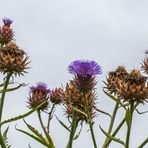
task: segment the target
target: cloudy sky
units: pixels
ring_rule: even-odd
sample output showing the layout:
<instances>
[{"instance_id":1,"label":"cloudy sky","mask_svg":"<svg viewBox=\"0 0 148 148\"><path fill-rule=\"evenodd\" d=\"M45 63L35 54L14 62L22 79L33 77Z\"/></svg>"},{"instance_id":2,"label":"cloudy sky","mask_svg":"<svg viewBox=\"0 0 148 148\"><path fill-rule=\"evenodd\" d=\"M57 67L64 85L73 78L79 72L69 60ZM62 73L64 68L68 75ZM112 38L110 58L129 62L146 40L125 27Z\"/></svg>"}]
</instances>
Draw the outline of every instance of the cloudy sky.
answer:
<instances>
[{"instance_id":1,"label":"cloudy sky","mask_svg":"<svg viewBox=\"0 0 148 148\"><path fill-rule=\"evenodd\" d=\"M47 83L50 88L58 87L65 84L72 76L67 71L67 67L73 60L80 59L85 59L94 60L102 66L103 74L97 77L98 83L97 89L98 93L98 107L108 112L112 112L114 104L108 97L102 93L103 81L108 72L115 69L119 65L125 65L129 71L134 68L140 68L140 64L144 56L144 52L148 47L148 0L63 0L23 0L25 1L15 0L12 1L8 0L3 1L1 0L0 14L1 18L6 17L10 18L14 21L12 26L15 32L15 37L17 44L27 52L31 61L29 73L22 77L16 79L15 81L29 83L30 85L40 81ZM27 105L28 87L26 87L7 95L5 102L5 105L3 119L5 119L28 111ZM148 132L146 123L148 122L148 118L147 114L139 116L135 114L131 136L131 148L136 148L138 144L140 144L144 138L148 137ZM23 135L14 130L14 126L16 125L21 128L26 129L25 125L20 121L10 124L9 141L13 148L27 148L29 142L33 148L43 148L38 143ZM58 123L55 118L52 123L52 136L55 142L56 148L64 148L67 142L68 134ZM108 126L109 118L103 115L98 115L96 120L95 131L97 139L98 147L101 147L104 137L99 128L99 124L106 130ZM74 142L74 148L78 148L82 147L89 148L93 148L87 125L81 133L80 139ZM36 119L36 113L25 119L37 128L41 128L40 127ZM58 109L57 113L60 119L66 121L64 114L62 109ZM123 131L117 135L123 139L127 127L123 127ZM125 115L122 112L118 115L117 122ZM138 107L141 111L146 110L148 105L143 106ZM113 143L110 147L112 148L121 146Z\"/></svg>"}]
</instances>

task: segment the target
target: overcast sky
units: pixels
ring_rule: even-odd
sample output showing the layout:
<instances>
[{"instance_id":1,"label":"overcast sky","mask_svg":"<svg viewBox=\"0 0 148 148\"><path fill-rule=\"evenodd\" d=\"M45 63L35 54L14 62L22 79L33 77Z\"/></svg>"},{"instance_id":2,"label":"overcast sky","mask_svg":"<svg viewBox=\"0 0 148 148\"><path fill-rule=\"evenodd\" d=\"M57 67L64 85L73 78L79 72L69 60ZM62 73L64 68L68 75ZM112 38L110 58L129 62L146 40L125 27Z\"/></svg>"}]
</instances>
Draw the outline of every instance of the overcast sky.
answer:
<instances>
[{"instance_id":1,"label":"overcast sky","mask_svg":"<svg viewBox=\"0 0 148 148\"><path fill-rule=\"evenodd\" d=\"M98 83L97 87L98 93L98 107L108 112L111 112L114 104L108 97L102 93L103 81L108 72L115 69L119 65L125 65L129 71L134 68L140 68L140 64L144 56L144 52L148 46L148 0L65 0L26 0L22 1L18 0L1 0L0 14L1 18L6 17L10 18L14 21L12 26L15 32L15 37L17 44L27 52L31 61L29 73L24 76L16 79L18 80L15 81L29 83L30 85L40 81L47 83L50 88L61 86L61 84L65 85L68 80L72 77L67 71L67 66L73 61L77 59L83 59L94 60L102 66L103 74L97 77ZM24 113L28 111L27 105L28 87L26 87L7 95L5 102L5 110L3 119ZM131 148L136 148L148 135L147 125L148 121L148 117L146 114L139 116L135 113L131 137ZM25 125L20 121L10 124L9 141L13 148L27 148L29 142L33 148L43 148L39 144L26 136L19 133L14 129L15 124L21 128L26 129ZM52 137L55 142L56 148L64 148L68 140L68 134L58 123L55 118L52 124ZM98 147L101 147L104 137L99 128L99 123L106 131L108 126L109 118L103 115L98 115L96 120L95 131L97 139ZM81 138L74 143L74 148L80 148L82 147L89 148L93 147L90 135L90 132L86 132L89 127L85 126L80 137ZM32 116L26 119L28 123L32 123L35 127L40 128L36 119L36 114L33 114ZM57 113L60 119L66 121L63 110L58 108ZM122 132L117 135L123 139L127 127L124 127ZM121 112L118 116L117 120L118 122L123 118L124 114ZM145 105L139 107L141 111L146 110L148 106L146 103ZM112 144L109 148L121 147L120 145Z\"/></svg>"}]
</instances>

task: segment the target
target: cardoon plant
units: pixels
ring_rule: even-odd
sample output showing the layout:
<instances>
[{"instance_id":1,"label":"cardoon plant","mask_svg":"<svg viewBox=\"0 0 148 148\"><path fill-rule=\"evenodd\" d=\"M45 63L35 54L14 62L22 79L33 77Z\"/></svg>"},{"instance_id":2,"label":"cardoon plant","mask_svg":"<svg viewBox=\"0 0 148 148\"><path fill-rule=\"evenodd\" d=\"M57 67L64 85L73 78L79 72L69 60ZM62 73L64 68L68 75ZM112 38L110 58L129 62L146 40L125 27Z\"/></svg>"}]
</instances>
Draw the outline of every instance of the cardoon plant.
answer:
<instances>
[{"instance_id":1,"label":"cardoon plant","mask_svg":"<svg viewBox=\"0 0 148 148\"><path fill-rule=\"evenodd\" d=\"M57 121L69 132L69 136L66 148L72 148L74 140L78 139L84 124L89 126L90 131L94 148L98 147L93 127L94 124L96 124L95 119L97 111L105 114L111 117L108 129L106 132L100 125L101 130L105 136L105 139L102 148L108 148L112 141L119 143L125 148L130 148L130 135L135 111L140 114L147 113L145 112L139 112L138 108L139 104L145 105L148 101L148 80L147 76L148 72L148 56L147 58L148 51L145 52L145 57L141 64L141 70L137 69L133 69L129 71L123 66L118 66L114 71L110 71L106 77L105 86L103 89L104 93L116 103L112 115L97 108L96 102L97 98L96 86L97 82L97 75L102 74L101 66L92 60L74 60L68 67L68 72L74 75L72 79L67 82L65 86L49 89L47 83L40 82L30 87L27 99L27 106L29 111L27 113L5 120L2 119L4 103L7 92L14 91L27 84L20 84L14 81L17 76L23 76L27 71L29 64L28 57L25 51L19 47L14 39L14 32L12 29L12 20L4 17L2 27L0 27L0 72L4 77L3 81L0 85L0 147L3 148L10 148L7 135L9 127L6 128L4 132L1 125L22 119L27 127L29 131L21 129L16 126L15 129L20 132L39 142L43 146L49 148L55 148L55 145L51 137L50 124L53 118L56 117ZM28 122L26 118L36 111L41 129L41 134L38 129ZM65 108L63 114L67 117L69 125L65 124L56 114L56 108L61 107ZM121 127L126 123L126 139L123 140L116 137L117 133L122 130ZM114 128L118 112L123 109L125 115L117 127ZM143 148L148 142L148 137L137 147L139 148ZM102 141L99 137L98 142ZM47 120L43 120L43 115L44 117ZM12 85L16 86L11 87ZM78 130L80 126L80 130ZM31 148L30 143L29 146Z\"/></svg>"},{"instance_id":2,"label":"cardoon plant","mask_svg":"<svg viewBox=\"0 0 148 148\"><path fill-rule=\"evenodd\" d=\"M140 71L141 70L135 69L134 68L131 72L127 72L125 68L120 66L119 66L116 71L110 72L108 77L107 78L107 82L105 82L106 85L105 90L104 90L107 95L115 101L116 101L116 105L114 109L113 113L108 132L106 133L101 127L101 129L103 132L107 137L104 143L103 148L106 148L110 143L113 140L125 146L125 148L129 148L130 135L131 131L133 115L134 111L137 110L137 106L142 103L147 102L148 96L148 86L147 77L143 76ZM125 117L121 122L113 134L111 136L113 125L117 111L119 108L119 106L123 108L125 111ZM118 138L114 138L116 134L124 123L126 121L127 126L127 130L126 141L124 142Z\"/></svg>"},{"instance_id":3,"label":"cardoon plant","mask_svg":"<svg viewBox=\"0 0 148 148\"><path fill-rule=\"evenodd\" d=\"M20 84L19 86L12 88L8 88L9 85L14 83L12 80L12 76L14 81L14 76L21 75L27 71L25 71L28 67L29 62L28 61L28 57L24 51L25 50L20 49L13 40L14 33L13 32L11 28L12 20L10 19L4 18L3 20L3 24L4 23L2 27L0 27L0 71L3 76L4 74L4 81L0 86L4 88L1 90L0 107L0 144L2 148L5 148L7 145L6 141L7 137L4 138L4 135L2 135L2 124L3 124L7 121L3 121L2 123L2 118L4 102L6 93L10 91L13 91L19 88L24 85ZM8 127L5 132L6 134L8 130ZM18 120L20 118L14 118Z\"/></svg>"},{"instance_id":4,"label":"cardoon plant","mask_svg":"<svg viewBox=\"0 0 148 148\"><path fill-rule=\"evenodd\" d=\"M77 60L73 62L68 66L68 71L72 74L74 75L74 79L69 82L71 83L67 85L67 88L65 92L67 96L68 93L70 95L67 98L70 100L65 100L68 102L67 109L69 111L69 107L72 109L71 112L68 112L69 115L70 113L72 118L72 122L71 133L69 139L69 144L68 142L67 148L71 148L72 146L72 142L77 125L79 120L85 120L89 125L93 142L95 148L97 147L97 146L93 129L93 123L92 118L94 117L95 97L95 87L97 82L96 81L96 75L100 74L102 73L101 68L102 67L95 62L96 61L82 60ZM83 113L80 112L84 112L85 116L81 114ZM77 113L76 109L80 111ZM71 91L70 94L69 93L69 91ZM73 96L71 95L73 92Z\"/></svg>"}]
</instances>

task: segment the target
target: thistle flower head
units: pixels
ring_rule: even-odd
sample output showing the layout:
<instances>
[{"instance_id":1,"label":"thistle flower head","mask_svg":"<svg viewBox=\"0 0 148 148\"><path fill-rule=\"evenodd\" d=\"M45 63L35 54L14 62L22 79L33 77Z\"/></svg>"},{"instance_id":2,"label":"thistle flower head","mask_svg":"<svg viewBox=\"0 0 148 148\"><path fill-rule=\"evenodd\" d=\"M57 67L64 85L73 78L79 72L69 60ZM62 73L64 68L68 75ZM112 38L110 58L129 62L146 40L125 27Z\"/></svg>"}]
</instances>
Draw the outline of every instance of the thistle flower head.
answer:
<instances>
[{"instance_id":1,"label":"thistle flower head","mask_svg":"<svg viewBox=\"0 0 148 148\"><path fill-rule=\"evenodd\" d=\"M125 68L124 66L118 66L116 70L114 71L109 72L107 79L106 77L107 81L103 83L107 84L106 85L106 87L105 87L107 90L108 91L111 93L117 94L117 90L120 85L124 80L128 74L128 73Z\"/></svg>"},{"instance_id":2,"label":"thistle flower head","mask_svg":"<svg viewBox=\"0 0 148 148\"><path fill-rule=\"evenodd\" d=\"M79 90L75 87L71 81L69 84L68 82L65 88L64 95L64 99L65 105L67 116L71 118L72 116L73 110L74 108L79 110L79 112L77 112L77 121L86 121L87 124L87 117L83 114L87 114L88 111L90 115L90 117L92 120L95 114L94 108L95 106L95 102L96 96L94 91L90 91L86 93L84 98L84 93ZM86 97L88 105L87 107L87 111L86 109L86 105L85 98Z\"/></svg>"},{"instance_id":3,"label":"thistle flower head","mask_svg":"<svg viewBox=\"0 0 148 148\"><path fill-rule=\"evenodd\" d=\"M28 59L28 57L27 57L25 52L17 46L14 42L11 42L9 43L5 46L1 48L0 49L0 71L5 74L6 73L11 73L15 75L24 75L22 74L27 71L24 70L28 68L27 65L29 64Z\"/></svg>"},{"instance_id":4,"label":"thistle flower head","mask_svg":"<svg viewBox=\"0 0 148 148\"><path fill-rule=\"evenodd\" d=\"M101 70L100 64L99 66L95 61L81 60L77 60L73 62L69 65L68 70L71 74L77 75L82 77L93 76L97 75L102 73Z\"/></svg>"},{"instance_id":5,"label":"thistle flower head","mask_svg":"<svg viewBox=\"0 0 148 148\"><path fill-rule=\"evenodd\" d=\"M44 83L40 83L42 82L38 83L36 84L38 85L30 87L29 99L28 104L29 102L29 108L30 108L32 109L36 107L43 102L46 101L44 105L42 105L40 109L42 110L47 109L48 105L48 101L50 90L51 89L48 89L46 84Z\"/></svg>"},{"instance_id":6,"label":"thistle flower head","mask_svg":"<svg viewBox=\"0 0 148 148\"><path fill-rule=\"evenodd\" d=\"M3 21L4 25L5 25L9 27L12 23L13 21L12 20L7 18L3 18Z\"/></svg>"},{"instance_id":7,"label":"thistle flower head","mask_svg":"<svg viewBox=\"0 0 148 148\"><path fill-rule=\"evenodd\" d=\"M143 76L140 71L141 70L135 69L134 68L131 72L130 74L129 72L129 74L126 78L125 80L130 82L131 83L141 84L141 85L146 82L147 78L148 77Z\"/></svg>"},{"instance_id":8,"label":"thistle flower head","mask_svg":"<svg viewBox=\"0 0 148 148\"><path fill-rule=\"evenodd\" d=\"M69 65L68 70L72 75L73 73L75 77L73 81L72 79L73 85L74 83L76 87L81 91L86 92L94 88L95 84L96 86L95 76L102 73L101 70L100 64L99 66L95 61L89 61L77 60L73 62Z\"/></svg>"},{"instance_id":9,"label":"thistle flower head","mask_svg":"<svg viewBox=\"0 0 148 148\"><path fill-rule=\"evenodd\" d=\"M51 89L50 97L50 101L55 104L59 104L62 103L64 94L64 92L62 88L56 88L52 90Z\"/></svg>"},{"instance_id":10,"label":"thistle flower head","mask_svg":"<svg viewBox=\"0 0 148 148\"><path fill-rule=\"evenodd\" d=\"M147 100L148 96L148 85L146 80L146 76L145 78L138 69L133 69L125 79L120 85L117 90L119 98L123 99L123 101L132 102L138 102L142 103Z\"/></svg>"},{"instance_id":11,"label":"thistle flower head","mask_svg":"<svg viewBox=\"0 0 148 148\"><path fill-rule=\"evenodd\" d=\"M8 43L13 40L14 33L10 27L12 23L12 20L5 18L3 20L4 25L1 27L0 28L0 44L3 45L7 44Z\"/></svg>"}]
</instances>

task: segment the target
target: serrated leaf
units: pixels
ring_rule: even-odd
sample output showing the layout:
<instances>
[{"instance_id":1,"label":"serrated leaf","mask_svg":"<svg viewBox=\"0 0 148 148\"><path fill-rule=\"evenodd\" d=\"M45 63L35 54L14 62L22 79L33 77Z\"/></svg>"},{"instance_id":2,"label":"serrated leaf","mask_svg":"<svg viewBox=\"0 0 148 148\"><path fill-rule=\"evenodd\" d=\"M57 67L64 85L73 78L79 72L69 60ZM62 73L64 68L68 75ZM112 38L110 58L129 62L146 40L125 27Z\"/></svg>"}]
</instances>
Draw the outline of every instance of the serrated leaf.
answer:
<instances>
[{"instance_id":1,"label":"serrated leaf","mask_svg":"<svg viewBox=\"0 0 148 148\"><path fill-rule=\"evenodd\" d=\"M40 108L46 101L43 102L39 105L30 111L22 115L16 116L18 117L11 118L7 120L4 120L4 121L0 123L1 126L4 124L15 121L22 119L28 116Z\"/></svg>"},{"instance_id":2,"label":"serrated leaf","mask_svg":"<svg viewBox=\"0 0 148 148\"><path fill-rule=\"evenodd\" d=\"M27 135L33 139L37 141L42 144L48 148L54 148L52 146L45 142L40 139L32 134L29 133L23 130L19 129L15 127L16 130Z\"/></svg>"},{"instance_id":3,"label":"serrated leaf","mask_svg":"<svg viewBox=\"0 0 148 148\"><path fill-rule=\"evenodd\" d=\"M3 134L3 138L6 148L10 148L11 147L8 143L8 139L7 134L9 129L9 125L4 132Z\"/></svg>"},{"instance_id":4,"label":"serrated leaf","mask_svg":"<svg viewBox=\"0 0 148 148\"><path fill-rule=\"evenodd\" d=\"M121 103L119 99L108 93L104 91L104 93L117 103L120 105L126 110L126 107Z\"/></svg>"},{"instance_id":5,"label":"serrated leaf","mask_svg":"<svg viewBox=\"0 0 148 148\"><path fill-rule=\"evenodd\" d=\"M70 129L59 119L58 119L57 115L56 118L63 127L70 132Z\"/></svg>"},{"instance_id":6,"label":"serrated leaf","mask_svg":"<svg viewBox=\"0 0 148 148\"><path fill-rule=\"evenodd\" d=\"M121 140L118 138L116 138L109 134L100 127L102 126L99 126L101 130L104 134L106 136L112 140L125 146L125 143Z\"/></svg>"},{"instance_id":7,"label":"serrated leaf","mask_svg":"<svg viewBox=\"0 0 148 148\"><path fill-rule=\"evenodd\" d=\"M47 142L46 139L42 136L43 135L39 133L34 127L30 125L24 120L24 122L31 131L40 139L45 142Z\"/></svg>"},{"instance_id":8,"label":"serrated leaf","mask_svg":"<svg viewBox=\"0 0 148 148\"><path fill-rule=\"evenodd\" d=\"M5 90L0 90L0 93L6 92L10 92L18 89L23 86L26 86L24 83L23 84L19 84L18 86L11 88L3 89Z\"/></svg>"},{"instance_id":9,"label":"serrated leaf","mask_svg":"<svg viewBox=\"0 0 148 148\"><path fill-rule=\"evenodd\" d=\"M9 125L4 132L3 135L4 142L7 137L7 134L9 129Z\"/></svg>"}]
</instances>

